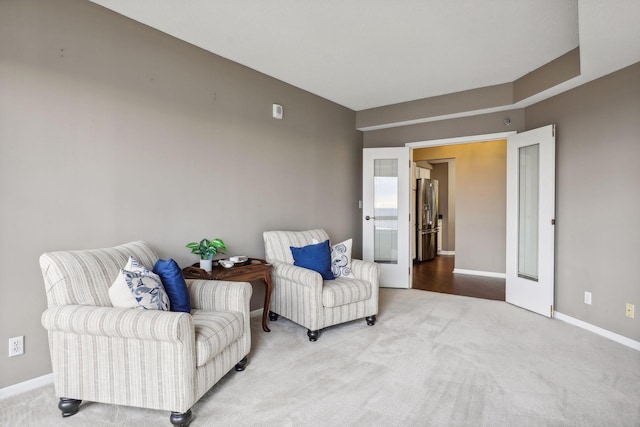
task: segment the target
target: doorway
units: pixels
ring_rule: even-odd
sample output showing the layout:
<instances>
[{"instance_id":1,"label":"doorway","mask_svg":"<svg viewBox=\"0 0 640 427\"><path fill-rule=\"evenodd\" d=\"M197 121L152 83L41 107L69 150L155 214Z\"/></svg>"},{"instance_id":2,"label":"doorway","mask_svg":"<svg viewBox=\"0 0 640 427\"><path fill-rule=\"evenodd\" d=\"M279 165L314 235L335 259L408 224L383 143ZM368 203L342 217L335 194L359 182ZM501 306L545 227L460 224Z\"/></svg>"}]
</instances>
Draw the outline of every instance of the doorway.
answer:
<instances>
[{"instance_id":1,"label":"doorway","mask_svg":"<svg viewBox=\"0 0 640 427\"><path fill-rule=\"evenodd\" d=\"M409 144L414 162L424 161L435 163L447 161L454 168L449 185L453 186L448 202L453 208L448 215L444 215L444 232L440 239L445 241L436 259L413 263L412 288L473 297L505 301L505 283L506 165L506 139L511 132L499 134L485 135Z\"/></svg>"}]
</instances>

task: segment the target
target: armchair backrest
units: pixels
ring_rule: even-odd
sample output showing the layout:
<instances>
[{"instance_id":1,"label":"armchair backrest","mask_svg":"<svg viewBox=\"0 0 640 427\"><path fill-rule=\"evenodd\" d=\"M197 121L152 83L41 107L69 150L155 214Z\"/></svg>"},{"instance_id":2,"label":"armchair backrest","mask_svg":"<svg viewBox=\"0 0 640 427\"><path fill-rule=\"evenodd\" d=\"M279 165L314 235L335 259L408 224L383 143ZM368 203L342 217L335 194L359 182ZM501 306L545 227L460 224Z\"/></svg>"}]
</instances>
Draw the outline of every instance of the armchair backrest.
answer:
<instances>
[{"instance_id":1,"label":"armchair backrest","mask_svg":"<svg viewBox=\"0 0 640 427\"><path fill-rule=\"evenodd\" d=\"M108 289L116 278L121 268L125 266L129 256L134 256L140 263L148 268L153 268L158 257L154 250L144 241L137 241L110 248L48 252L40 256L40 265L43 275L47 298L48 307L74 304L83 305L104 306L108 307L112 306L108 293Z\"/></svg>"},{"instance_id":2,"label":"armchair backrest","mask_svg":"<svg viewBox=\"0 0 640 427\"><path fill-rule=\"evenodd\" d=\"M313 243L313 239L322 242L329 239L328 234L322 229L304 231L265 231L263 235L265 246L265 255L267 262L281 261L290 264L294 263L293 257L291 253L290 247L301 247L309 245Z\"/></svg>"}]
</instances>

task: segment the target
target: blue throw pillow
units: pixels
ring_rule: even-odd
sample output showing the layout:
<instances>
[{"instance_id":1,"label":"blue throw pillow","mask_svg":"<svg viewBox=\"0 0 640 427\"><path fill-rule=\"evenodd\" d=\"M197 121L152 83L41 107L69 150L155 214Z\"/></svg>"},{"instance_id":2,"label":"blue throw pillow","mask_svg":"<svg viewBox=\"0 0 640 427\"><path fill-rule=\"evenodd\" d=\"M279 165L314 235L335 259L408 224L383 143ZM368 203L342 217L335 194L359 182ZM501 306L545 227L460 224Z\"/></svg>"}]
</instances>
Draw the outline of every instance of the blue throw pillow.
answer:
<instances>
[{"instance_id":1,"label":"blue throw pillow","mask_svg":"<svg viewBox=\"0 0 640 427\"><path fill-rule=\"evenodd\" d=\"M191 309L190 301L187 287L181 270L177 263L172 259L165 260L159 259L153 267L153 272L160 276L162 282L170 302L170 310L176 312L185 312L189 313Z\"/></svg>"},{"instance_id":2,"label":"blue throw pillow","mask_svg":"<svg viewBox=\"0 0 640 427\"><path fill-rule=\"evenodd\" d=\"M321 274L324 280L333 280L335 278L331 270L331 249L329 243L329 239L321 243L305 246L300 248L296 247L290 247L294 260L294 265L313 270Z\"/></svg>"}]
</instances>

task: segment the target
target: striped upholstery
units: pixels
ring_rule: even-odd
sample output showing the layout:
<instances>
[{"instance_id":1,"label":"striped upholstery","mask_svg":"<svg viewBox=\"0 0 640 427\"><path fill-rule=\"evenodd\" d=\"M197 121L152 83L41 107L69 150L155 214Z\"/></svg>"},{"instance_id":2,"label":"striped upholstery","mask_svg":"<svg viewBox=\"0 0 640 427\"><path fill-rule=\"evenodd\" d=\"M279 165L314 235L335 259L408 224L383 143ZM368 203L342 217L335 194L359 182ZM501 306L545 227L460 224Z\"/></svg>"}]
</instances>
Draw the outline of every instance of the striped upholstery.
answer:
<instances>
[{"instance_id":1,"label":"striped upholstery","mask_svg":"<svg viewBox=\"0 0 640 427\"><path fill-rule=\"evenodd\" d=\"M110 303L108 289L119 270L131 255L151 269L158 256L145 242L133 242L113 248L46 253L41 256L40 261L47 295L48 307L41 317L48 334L56 393L62 397L180 412L185 412L239 361L248 354L250 347L249 305L252 289L249 283L198 280L187 282L193 314L152 310L113 308Z\"/></svg>"},{"instance_id":2,"label":"striped upholstery","mask_svg":"<svg viewBox=\"0 0 640 427\"><path fill-rule=\"evenodd\" d=\"M334 280L324 282L322 293L322 306L331 308L366 300L371 297L371 283L363 280L340 277Z\"/></svg>"},{"instance_id":3,"label":"striped upholstery","mask_svg":"<svg viewBox=\"0 0 640 427\"><path fill-rule=\"evenodd\" d=\"M314 240L323 241L329 238L323 229L303 231L268 231L263 233L266 258L272 265L272 278L274 286L270 307L271 311L283 316L313 331L337 324L378 314L379 265L361 260L352 259L352 269L355 279L342 278L331 281L323 281L320 275L316 272L293 265L293 258L289 246L301 247L311 244Z\"/></svg>"},{"instance_id":4,"label":"striped upholstery","mask_svg":"<svg viewBox=\"0 0 640 427\"><path fill-rule=\"evenodd\" d=\"M215 356L223 349L236 340L241 336L244 328L242 313L236 312L215 312L199 310L192 310L192 316L195 328L196 352L196 366L202 366Z\"/></svg>"},{"instance_id":5,"label":"striped upholstery","mask_svg":"<svg viewBox=\"0 0 640 427\"><path fill-rule=\"evenodd\" d=\"M143 265L151 271L158 257L151 247L144 242L138 241L111 248L52 252L43 254L40 258L40 265L44 277L48 305L52 306L73 304L105 306L112 306L108 293L109 288L120 270L126 263L130 255L135 257ZM95 286L86 286L87 282L93 283Z\"/></svg>"},{"instance_id":6,"label":"striped upholstery","mask_svg":"<svg viewBox=\"0 0 640 427\"><path fill-rule=\"evenodd\" d=\"M321 229L297 232L287 231L275 231L265 232L264 236L266 259L270 263L274 261L281 261L289 264L293 264L294 260L289 246L300 247L309 245L313 243L314 239L318 242L322 242L329 239L328 233Z\"/></svg>"}]
</instances>

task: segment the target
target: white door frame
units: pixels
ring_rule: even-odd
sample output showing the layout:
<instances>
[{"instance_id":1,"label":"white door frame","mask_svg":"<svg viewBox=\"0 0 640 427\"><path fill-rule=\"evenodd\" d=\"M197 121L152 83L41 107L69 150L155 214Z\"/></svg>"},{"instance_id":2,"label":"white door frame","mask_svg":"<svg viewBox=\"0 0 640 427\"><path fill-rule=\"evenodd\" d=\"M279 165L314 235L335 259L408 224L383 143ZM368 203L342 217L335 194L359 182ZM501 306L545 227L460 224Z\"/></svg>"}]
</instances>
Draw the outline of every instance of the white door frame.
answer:
<instances>
[{"instance_id":1,"label":"white door frame","mask_svg":"<svg viewBox=\"0 0 640 427\"><path fill-rule=\"evenodd\" d=\"M483 142L506 139L510 136L517 134L516 130L496 133L475 135L460 137L447 138L434 140L430 140L407 143L404 146L411 148L411 157L413 157L413 149L433 147L442 146L462 144ZM506 241L505 246L506 248Z\"/></svg>"}]
</instances>

